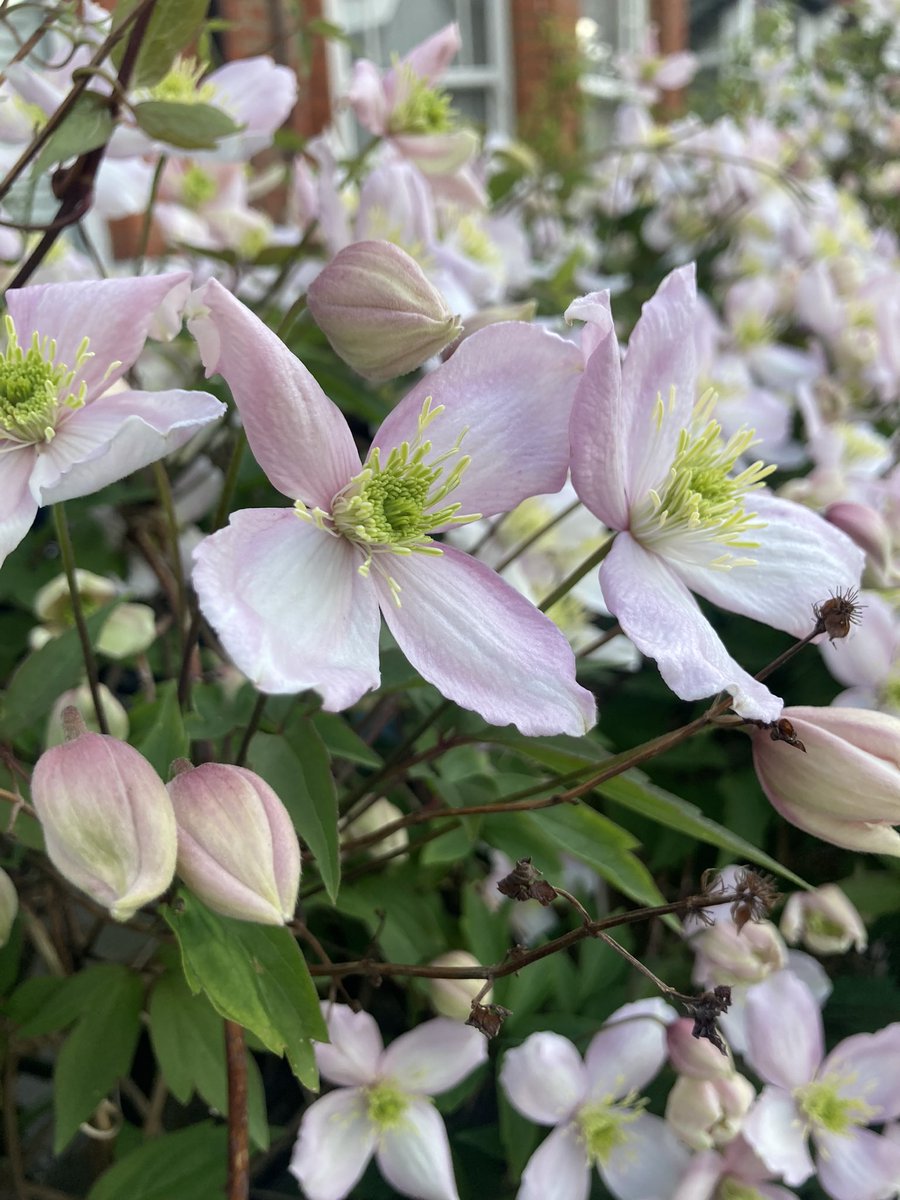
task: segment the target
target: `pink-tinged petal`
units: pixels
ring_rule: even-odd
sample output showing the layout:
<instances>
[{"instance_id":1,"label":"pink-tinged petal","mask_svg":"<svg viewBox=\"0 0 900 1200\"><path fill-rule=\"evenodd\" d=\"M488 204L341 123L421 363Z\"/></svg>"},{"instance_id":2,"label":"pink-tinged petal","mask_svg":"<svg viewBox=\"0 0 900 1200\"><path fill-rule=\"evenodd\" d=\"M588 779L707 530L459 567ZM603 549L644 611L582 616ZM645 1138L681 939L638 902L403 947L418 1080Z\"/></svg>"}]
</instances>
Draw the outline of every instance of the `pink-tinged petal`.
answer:
<instances>
[{"instance_id":1,"label":"pink-tinged petal","mask_svg":"<svg viewBox=\"0 0 900 1200\"><path fill-rule=\"evenodd\" d=\"M900 1023L895 1023L874 1034L858 1034L843 1040L826 1058L819 1073L823 1079L834 1075L842 1096L860 1100L873 1109L870 1123L879 1123L900 1117Z\"/></svg>"},{"instance_id":2,"label":"pink-tinged petal","mask_svg":"<svg viewBox=\"0 0 900 1200\"><path fill-rule=\"evenodd\" d=\"M740 552L755 560L756 565L723 570L679 560L675 566L684 582L694 591L728 611L739 613L801 638L812 631L815 621L813 606L825 602L830 596L858 587L865 555L847 536L803 505L779 499L763 491L749 495L746 507L767 523L766 527L752 532L751 537L759 546ZM722 551L721 545L713 546L714 556Z\"/></svg>"},{"instance_id":3,"label":"pink-tinged petal","mask_svg":"<svg viewBox=\"0 0 900 1200\"><path fill-rule=\"evenodd\" d=\"M299 1181L307 1200L342 1200L360 1179L375 1148L377 1132L368 1117L365 1095L357 1089L340 1089L325 1096L313 1103L304 1114L289 1166L290 1173Z\"/></svg>"},{"instance_id":4,"label":"pink-tinged petal","mask_svg":"<svg viewBox=\"0 0 900 1200\"><path fill-rule=\"evenodd\" d=\"M520 322L505 322L484 328L463 341L450 359L422 380L388 416L373 441L385 456L389 450L416 437L418 421L426 398L432 398L432 407L445 406L426 431L435 456L451 449L466 428L461 451L472 458L450 500L461 505L461 513L488 516L511 509L528 496L560 490L565 481L569 459L568 429L572 403L583 365L576 345L536 326Z\"/></svg>"},{"instance_id":5,"label":"pink-tinged petal","mask_svg":"<svg viewBox=\"0 0 900 1200\"><path fill-rule=\"evenodd\" d=\"M614 329L599 344L588 360L576 391L571 422L571 469L573 486L584 504L596 517L611 529L624 530L629 525L628 488L628 441L630 414L626 411L622 385L619 345Z\"/></svg>"},{"instance_id":6,"label":"pink-tinged petal","mask_svg":"<svg viewBox=\"0 0 900 1200\"><path fill-rule=\"evenodd\" d=\"M701 699L726 690L733 698L732 707L743 716L768 721L778 719L783 703L739 666L730 656L687 588L665 561L641 547L628 533L619 534L600 571L600 582L608 608L617 617L622 628L641 652L655 659L666 683L680 697L688 700Z\"/></svg>"},{"instance_id":7,"label":"pink-tinged petal","mask_svg":"<svg viewBox=\"0 0 900 1200\"><path fill-rule=\"evenodd\" d=\"M412 665L447 698L473 710L493 725L514 724L521 732L531 736L559 733L582 734L595 723L595 707L592 695L575 682L573 652L560 630L487 566L445 544L442 555L391 556L385 567L401 589L399 607L385 580L373 570L372 577L379 592L383 615L397 642Z\"/></svg>"},{"instance_id":8,"label":"pink-tinged petal","mask_svg":"<svg viewBox=\"0 0 900 1200\"><path fill-rule=\"evenodd\" d=\"M672 463L681 429L688 426L696 399L696 358L694 328L697 317L695 267L690 264L672 271L663 281L654 296L646 303L629 341L622 372L622 389L627 416L629 465L627 474L629 502L641 502L649 490L665 480ZM665 417L660 425L655 414L659 397L664 405Z\"/></svg>"},{"instance_id":9,"label":"pink-tinged petal","mask_svg":"<svg viewBox=\"0 0 900 1200\"><path fill-rule=\"evenodd\" d=\"M569 1124L553 1130L531 1157L525 1167L517 1200L587 1200L590 1190L590 1168L583 1142L575 1125Z\"/></svg>"},{"instance_id":10,"label":"pink-tinged petal","mask_svg":"<svg viewBox=\"0 0 900 1200\"><path fill-rule=\"evenodd\" d=\"M26 446L20 449L0 451L0 565L22 540L28 532L38 509L38 504L29 487L29 481L35 461L34 447Z\"/></svg>"},{"instance_id":11,"label":"pink-tinged petal","mask_svg":"<svg viewBox=\"0 0 900 1200\"><path fill-rule=\"evenodd\" d=\"M806 1125L790 1095L780 1088L766 1087L744 1121L741 1134L772 1173L780 1176L791 1186L799 1186L814 1173L815 1168L808 1149Z\"/></svg>"},{"instance_id":12,"label":"pink-tinged petal","mask_svg":"<svg viewBox=\"0 0 900 1200\"><path fill-rule=\"evenodd\" d=\"M779 795L766 789L764 784L764 789L771 804L788 822L823 841L849 850L900 857L900 833L889 824L856 820L837 820L830 813L821 812L811 807L789 803Z\"/></svg>"},{"instance_id":13,"label":"pink-tinged petal","mask_svg":"<svg viewBox=\"0 0 900 1200\"><path fill-rule=\"evenodd\" d=\"M234 396L253 454L275 487L288 497L329 510L334 495L360 470L360 461L349 427L337 407L328 399L307 369L265 324L213 278L200 288L191 300L196 314L188 320L189 329L198 340L207 376L218 373L224 377Z\"/></svg>"},{"instance_id":14,"label":"pink-tinged petal","mask_svg":"<svg viewBox=\"0 0 900 1200\"><path fill-rule=\"evenodd\" d=\"M424 1099L412 1098L398 1126L382 1131L376 1153L377 1164L386 1181L401 1194L419 1200L459 1200L454 1175L449 1144L443 1120L431 1103Z\"/></svg>"},{"instance_id":15,"label":"pink-tinged petal","mask_svg":"<svg viewBox=\"0 0 900 1200\"><path fill-rule=\"evenodd\" d=\"M355 1012L347 1005L322 1001L321 1010L328 1029L329 1043L316 1043L315 1050L317 1064L323 1077L331 1082L343 1085L367 1085L378 1079L383 1050L383 1040L374 1018L364 1011Z\"/></svg>"},{"instance_id":16,"label":"pink-tinged petal","mask_svg":"<svg viewBox=\"0 0 900 1200\"><path fill-rule=\"evenodd\" d=\"M371 61L363 59L355 62L346 98L361 125L370 132L376 135L383 135L387 130L390 106L385 93L381 70Z\"/></svg>"},{"instance_id":17,"label":"pink-tinged petal","mask_svg":"<svg viewBox=\"0 0 900 1200\"><path fill-rule=\"evenodd\" d=\"M110 392L73 413L58 429L56 436L41 449L33 485L41 488L41 502L47 504L91 494L139 469L159 460L186 443L199 429L222 416L227 408L209 393L175 390L164 392Z\"/></svg>"},{"instance_id":18,"label":"pink-tinged petal","mask_svg":"<svg viewBox=\"0 0 900 1200\"><path fill-rule=\"evenodd\" d=\"M565 321L570 324L577 320L585 323L580 332L580 344L585 365L597 348L610 334L616 342L609 292L605 290L587 294L572 301L564 313Z\"/></svg>"},{"instance_id":19,"label":"pink-tinged petal","mask_svg":"<svg viewBox=\"0 0 900 1200\"><path fill-rule=\"evenodd\" d=\"M213 104L225 110L242 128L238 137L243 143L249 139L261 149L288 117L297 99L298 86L296 73L291 69L277 64L270 56L263 55L226 63L210 74L203 82L216 88Z\"/></svg>"},{"instance_id":20,"label":"pink-tinged petal","mask_svg":"<svg viewBox=\"0 0 900 1200\"><path fill-rule=\"evenodd\" d=\"M650 1017L636 1017L611 1024L601 1029L592 1040L585 1055L585 1066L589 1080L589 1094L594 1100L609 1097L618 1099L633 1091L640 1091L661 1069L667 1057L666 1025Z\"/></svg>"},{"instance_id":21,"label":"pink-tinged petal","mask_svg":"<svg viewBox=\"0 0 900 1200\"><path fill-rule=\"evenodd\" d=\"M833 1200L893 1200L900 1186L900 1144L866 1129L855 1128L842 1135L829 1134L815 1136L817 1172L821 1186Z\"/></svg>"},{"instance_id":22,"label":"pink-tinged petal","mask_svg":"<svg viewBox=\"0 0 900 1200\"><path fill-rule=\"evenodd\" d=\"M725 1165L721 1156L713 1150L696 1153L690 1162L687 1170L673 1195L671 1200L715 1200L718 1183L725 1172Z\"/></svg>"},{"instance_id":23,"label":"pink-tinged petal","mask_svg":"<svg viewBox=\"0 0 900 1200\"><path fill-rule=\"evenodd\" d=\"M550 1032L538 1032L530 1036L519 1046L506 1053L500 1071L500 1081L510 1102L517 1111L537 1124L555 1125L567 1120L581 1104L587 1095L588 1079L582 1059L574 1045L566 1037Z\"/></svg>"},{"instance_id":24,"label":"pink-tinged petal","mask_svg":"<svg viewBox=\"0 0 900 1200\"><path fill-rule=\"evenodd\" d=\"M459 26L455 23L450 23L415 47L401 61L413 69L419 77L430 82L442 75L460 49L462 42Z\"/></svg>"},{"instance_id":25,"label":"pink-tinged petal","mask_svg":"<svg viewBox=\"0 0 900 1200\"><path fill-rule=\"evenodd\" d=\"M746 1003L747 1058L757 1073L767 1082L790 1091L807 1083L815 1076L822 1060L824 1049L823 1030L820 1009L808 987L787 969L774 973L748 991Z\"/></svg>"},{"instance_id":26,"label":"pink-tinged petal","mask_svg":"<svg viewBox=\"0 0 900 1200\"><path fill-rule=\"evenodd\" d=\"M483 1035L473 1028L446 1018L437 1018L421 1025L397 1038L386 1050L380 1068L382 1076L394 1079L404 1091L431 1096L439 1094L455 1086L487 1059L487 1042Z\"/></svg>"},{"instance_id":27,"label":"pink-tinged petal","mask_svg":"<svg viewBox=\"0 0 900 1200\"><path fill-rule=\"evenodd\" d=\"M393 144L400 153L414 163L420 171L429 176L449 175L460 169L473 158L479 147L479 139L473 130L464 128L452 132L431 134L398 134L393 137Z\"/></svg>"},{"instance_id":28,"label":"pink-tinged petal","mask_svg":"<svg viewBox=\"0 0 900 1200\"><path fill-rule=\"evenodd\" d=\"M202 611L216 629L233 661L263 692L292 693L311 688L319 692L328 711L338 711L356 702L366 691L378 685L378 606L371 584L358 574L359 557L348 543L299 520L293 510L258 509L232 513L229 526L206 539L195 549L193 578Z\"/></svg>"},{"instance_id":29,"label":"pink-tinged petal","mask_svg":"<svg viewBox=\"0 0 900 1200\"><path fill-rule=\"evenodd\" d=\"M56 360L74 370L79 349L85 337L89 338L91 355L77 371L72 387L77 390L81 381L86 382L89 401L106 390L132 366L142 350L160 306L175 297L182 306L190 292L190 273L176 272L171 274L133 278L45 284L7 291L6 300L17 331L20 345L27 347L34 332L56 341Z\"/></svg>"},{"instance_id":30,"label":"pink-tinged petal","mask_svg":"<svg viewBox=\"0 0 900 1200\"><path fill-rule=\"evenodd\" d=\"M621 1128L628 1139L612 1151L607 1162L600 1164L599 1171L609 1191L619 1200L669 1200L676 1184L686 1169L690 1160L690 1151L677 1139L665 1120L643 1112L637 1119Z\"/></svg>"}]
</instances>

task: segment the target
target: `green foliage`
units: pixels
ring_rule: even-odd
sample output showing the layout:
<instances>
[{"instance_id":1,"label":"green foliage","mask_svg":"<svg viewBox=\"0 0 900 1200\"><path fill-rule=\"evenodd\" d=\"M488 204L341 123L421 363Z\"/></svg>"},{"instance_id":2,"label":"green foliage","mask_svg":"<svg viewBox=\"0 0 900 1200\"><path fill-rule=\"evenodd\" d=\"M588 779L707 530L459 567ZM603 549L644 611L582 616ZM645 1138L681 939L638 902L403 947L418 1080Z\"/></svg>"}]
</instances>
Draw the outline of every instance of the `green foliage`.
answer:
<instances>
[{"instance_id":1,"label":"green foliage","mask_svg":"<svg viewBox=\"0 0 900 1200\"><path fill-rule=\"evenodd\" d=\"M240 127L223 111L209 104L162 100L148 100L134 105L133 114L139 127L149 137L186 150L201 150L214 149L221 139L238 132Z\"/></svg>"},{"instance_id":2,"label":"green foliage","mask_svg":"<svg viewBox=\"0 0 900 1200\"><path fill-rule=\"evenodd\" d=\"M109 98L92 91L83 91L59 126L51 135L35 160L33 170L38 175L47 171L52 165L75 158L107 143L114 129Z\"/></svg>"},{"instance_id":3,"label":"green foliage","mask_svg":"<svg viewBox=\"0 0 900 1200\"><path fill-rule=\"evenodd\" d=\"M133 1151L106 1171L88 1195L88 1200L158 1200L206 1200L224 1194L227 1174L226 1128L202 1121L188 1128L153 1139Z\"/></svg>"},{"instance_id":4,"label":"green foliage","mask_svg":"<svg viewBox=\"0 0 900 1200\"><path fill-rule=\"evenodd\" d=\"M200 33L210 0L157 0L149 22L140 42L140 46L130 85L136 88L149 88L160 82L170 70L177 55L187 50ZM141 0L122 0L115 7L114 28L118 27L136 8ZM130 34L126 35L113 52L113 60L118 68L121 64Z\"/></svg>"}]
</instances>

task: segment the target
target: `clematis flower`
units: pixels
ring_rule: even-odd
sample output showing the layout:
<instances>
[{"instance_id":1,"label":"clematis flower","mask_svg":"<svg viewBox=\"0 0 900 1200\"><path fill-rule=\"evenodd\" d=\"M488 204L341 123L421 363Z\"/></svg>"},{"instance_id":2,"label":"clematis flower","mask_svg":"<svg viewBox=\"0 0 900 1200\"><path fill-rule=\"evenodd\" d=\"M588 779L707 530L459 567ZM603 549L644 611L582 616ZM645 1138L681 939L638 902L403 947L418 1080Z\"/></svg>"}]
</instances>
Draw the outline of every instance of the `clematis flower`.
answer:
<instances>
[{"instance_id":1,"label":"clematis flower","mask_svg":"<svg viewBox=\"0 0 900 1200\"><path fill-rule=\"evenodd\" d=\"M822 1021L818 1006L808 988L790 972L780 972L751 991L747 1001L748 1059L767 1085L744 1123L742 1134L766 1166L792 1186L800 1185L817 1171L820 1185L833 1200L883 1200L894 1195L900 1175L900 1145L866 1128L900 1116L900 1023L892 1024L874 1034L859 1034L845 1039L825 1058ZM815 1166L807 1144L810 1135L817 1151Z\"/></svg>"},{"instance_id":2,"label":"clematis flower","mask_svg":"<svg viewBox=\"0 0 900 1200\"><path fill-rule=\"evenodd\" d=\"M732 473L754 442L752 431L743 429L724 441L713 415L714 394L697 398L693 326L698 312L693 265L673 271L646 305L632 335L623 364L614 330L592 353L579 386L572 416L572 479L581 500L617 536L599 574L605 601L625 632L643 653L655 659L667 684L683 699L696 699L727 691L738 714L768 721L778 718L782 703L731 658L690 593L694 591L713 603L801 637L812 629L812 606L838 590L858 586L863 556L848 538L810 511L761 489L770 469L758 462Z\"/></svg>"},{"instance_id":3,"label":"clematis flower","mask_svg":"<svg viewBox=\"0 0 900 1200\"><path fill-rule=\"evenodd\" d=\"M152 277L40 285L7 292L6 345L0 364L0 564L25 536L40 506L92 493L163 457L225 411L224 406L210 394L177 389L153 393L114 387L136 360L155 322L160 316L169 329L180 326L180 311L188 292L190 275L186 272Z\"/></svg>"},{"instance_id":4,"label":"clematis flower","mask_svg":"<svg viewBox=\"0 0 900 1200\"><path fill-rule=\"evenodd\" d=\"M710 1150L695 1155L671 1200L798 1200L795 1193L773 1184L773 1175L739 1135L720 1153Z\"/></svg>"},{"instance_id":5,"label":"clematis flower","mask_svg":"<svg viewBox=\"0 0 900 1200\"><path fill-rule=\"evenodd\" d=\"M476 1030L444 1018L433 1019L398 1037L385 1051L375 1020L366 1012L355 1012L347 1005L322 1003L331 1043L314 1047L321 1076L342 1086L313 1103L305 1112L289 1168L310 1200L340 1200L354 1188L373 1154L384 1178L398 1193L422 1200L458 1200L446 1129L430 1098L455 1086L487 1059L486 1039Z\"/></svg>"},{"instance_id":6,"label":"clematis flower","mask_svg":"<svg viewBox=\"0 0 900 1200\"><path fill-rule=\"evenodd\" d=\"M689 1155L662 1119L645 1112L637 1092L657 1074L666 1059L666 1025L676 1014L661 1001L642 1001L617 1010L590 1043L583 1061L571 1041L553 1032L537 1032L505 1055L499 1081L514 1108L533 1122L555 1127L526 1164L517 1200L587 1200L590 1189L590 1167L595 1164L608 1190L619 1200L666 1200L671 1194L673 1182L685 1168Z\"/></svg>"},{"instance_id":7,"label":"clematis flower","mask_svg":"<svg viewBox=\"0 0 900 1200\"><path fill-rule=\"evenodd\" d=\"M314 687L330 712L349 706L378 683L379 606L395 639L414 667L446 696L499 725L514 723L526 734L581 733L594 722L593 698L574 681L574 656L560 631L491 570L455 548L435 543L432 535L468 519L460 513L494 514L511 508L527 495L561 487L567 467L566 420L581 362L577 347L533 326L515 323L493 326L465 340L450 359L416 386L383 423L363 464L346 423L307 370L269 329L213 279L195 294L195 316L190 320L208 373L220 372L230 385L254 455L275 486L295 502L292 508L236 512L227 528L206 539L195 551L194 583L203 609L235 663L263 691L286 694Z\"/></svg>"},{"instance_id":8,"label":"clematis flower","mask_svg":"<svg viewBox=\"0 0 900 1200\"><path fill-rule=\"evenodd\" d=\"M858 953L864 951L868 943L866 928L857 909L837 885L825 884L809 892L795 892L787 899L779 927L786 940L793 945L801 941L814 953L820 955L845 953L853 946Z\"/></svg>"}]
</instances>

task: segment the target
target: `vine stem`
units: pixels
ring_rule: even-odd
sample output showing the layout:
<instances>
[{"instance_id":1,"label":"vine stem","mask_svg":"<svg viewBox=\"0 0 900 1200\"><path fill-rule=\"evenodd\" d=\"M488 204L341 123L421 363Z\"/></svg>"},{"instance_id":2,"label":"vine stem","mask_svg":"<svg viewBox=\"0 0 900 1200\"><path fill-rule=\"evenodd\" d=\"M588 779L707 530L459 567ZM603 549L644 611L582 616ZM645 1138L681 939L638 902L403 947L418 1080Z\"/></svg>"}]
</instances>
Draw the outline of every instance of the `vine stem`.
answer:
<instances>
[{"instance_id":1,"label":"vine stem","mask_svg":"<svg viewBox=\"0 0 900 1200\"><path fill-rule=\"evenodd\" d=\"M612 547L616 534L612 532L592 554L577 567L555 588L550 592L538 606L539 610L545 613L562 598L595 567L605 559Z\"/></svg>"},{"instance_id":2,"label":"vine stem","mask_svg":"<svg viewBox=\"0 0 900 1200\"><path fill-rule=\"evenodd\" d=\"M249 1172L248 1087L245 1032L241 1025L226 1018L224 1025L228 1099L228 1169L227 1200L248 1200L250 1180Z\"/></svg>"},{"instance_id":3,"label":"vine stem","mask_svg":"<svg viewBox=\"0 0 900 1200\"><path fill-rule=\"evenodd\" d=\"M57 536L71 600L75 624L81 645L84 664L99 729L102 734L108 734L109 730L99 690L99 680L96 662L78 588L74 552L63 501L53 505Z\"/></svg>"}]
</instances>

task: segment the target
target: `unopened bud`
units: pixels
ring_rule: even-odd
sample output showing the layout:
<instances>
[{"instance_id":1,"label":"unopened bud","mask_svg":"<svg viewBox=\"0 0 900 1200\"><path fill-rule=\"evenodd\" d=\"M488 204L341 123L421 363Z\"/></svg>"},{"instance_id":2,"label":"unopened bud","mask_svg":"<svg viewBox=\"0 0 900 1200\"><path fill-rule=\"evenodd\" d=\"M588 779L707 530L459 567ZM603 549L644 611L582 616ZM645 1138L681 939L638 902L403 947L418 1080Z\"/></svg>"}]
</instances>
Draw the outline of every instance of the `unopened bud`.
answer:
<instances>
[{"instance_id":1,"label":"unopened bud","mask_svg":"<svg viewBox=\"0 0 900 1200\"><path fill-rule=\"evenodd\" d=\"M0 867L0 949L7 944L18 910L18 899L16 890L12 880L5 870Z\"/></svg>"},{"instance_id":2,"label":"unopened bud","mask_svg":"<svg viewBox=\"0 0 900 1200\"><path fill-rule=\"evenodd\" d=\"M801 941L814 955L845 953L852 945L859 953L867 947L867 933L859 913L838 885L826 884L810 892L795 892L787 900L780 924L781 933L792 946Z\"/></svg>"},{"instance_id":3,"label":"unopened bud","mask_svg":"<svg viewBox=\"0 0 900 1200\"><path fill-rule=\"evenodd\" d=\"M64 710L68 707L74 707L82 718L84 727L77 732L100 732L92 695L88 684L84 683L80 687L66 691L55 702L48 718L45 740L46 748L61 744L66 739L62 716ZM99 683L98 691L109 734L123 740L129 735L129 720L126 710L115 696L103 683Z\"/></svg>"},{"instance_id":4,"label":"unopened bud","mask_svg":"<svg viewBox=\"0 0 900 1200\"><path fill-rule=\"evenodd\" d=\"M360 375L372 382L382 382L411 372L454 339L462 326L414 259L393 243L380 240L355 243L341 250L313 282L308 291L308 307L336 353Z\"/></svg>"},{"instance_id":5,"label":"unopened bud","mask_svg":"<svg viewBox=\"0 0 900 1200\"><path fill-rule=\"evenodd\" d=\"M265 924L280 925L293 918L300 881L301 863L299 843L290 816L278 796L264 780L245 767L208 763L179 773L167 784L177 822L178 836L177 873L208 907L228 917Z\"/></svg>"},{"instance_id":6,"label":"unopened bud","mask_svg":"<svg viewBox=\"0 0 900 1200\"><path fill-rule=\"evenodd\" d=\"M703 1080L682 1076L675 1083L668 1096L665 1115L668 1122L683 1141L694 1150L705 1150L727 1143L735 1137L756 1096L755 1089L745 1077L735 1073L728 1077L711 1080Z\"/></svg>"},{"instance_id":7,"label":"unopened bud","mask_svg":"<svg viewBox=\"0 0 900 1200\"><path fill-rule=\"evenodd\" d=\"M380 797L373 802L355 819L347 826L342 835L342 841L350 842L367 837L394 823L404 815L398 806L386 798ZM399 863L406 859L405 851L409 843L408 829L401 827L364 849L368 854L379 856L392 856L391 862Z\"/></svg>"},{"instance_id":8,"label":"unopened bud","mask_svg":"<svg viewBox=\"0 0 900 1200\"><path fill-rule=\"evenodd\" d=\"M464 1020L470 1016L473 1001L482 990L485 980L478 978L429 979L429 996L432 1006L439 1015L458 1020ZM481 965L473 955L464 950L454 950L446 953L433 960L430 965L434 967L457 967L479 969ZM490 989L481 997L486 1005L490 1002L492 993Z\"/></svg>"},{"instance_id":9,"label":"unopened bud","mask_svg":"<svg viewBox=\"0 0 900 1200\"><path fill-rule=\"evenodd\" d=\"M172 882L175 866L177 840L174 813L164 785L142 754L113 736L76 731L84 723L74 707L68 707L62 716L69 740L46 751L37 762L32 777L32 800L43 829L48 856L63 876L110 911L115 920L127 921L142 905L158 897Z\"/></svg>"},{"instance_id":10,"label":"unopened bud","mask_svg":"<svg viewBox=\"0 0 900 1200\"><path fill-rule=\"evenodd\" d=\"M672 1065L679 1074L700 1080L706 1080L728 1077L734 1074L734 1066L730 1056L724 1054L707 1040L694 1036L694 1022L688 1018L680 1018L667 1026L666 1031L669 1058Z\"/></svg>"},{"instance_id":11,"label":"unopened bud","mask_svg":"<svg viewBox=\"0 0 900 1200\"><path fill-rule=\"evenodd\" d=\"M771 973L784 967L787 960L787 952L783 941L774 925L767 921L747 924L739 931L733 923L719 921L712 927L702 930L692 936L689 943L698 956L697 976L705 980L723 981L731 984L760 982Z\"/></svg>"}]
</instances>

